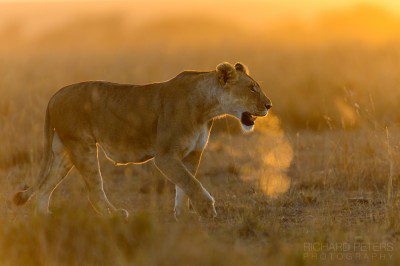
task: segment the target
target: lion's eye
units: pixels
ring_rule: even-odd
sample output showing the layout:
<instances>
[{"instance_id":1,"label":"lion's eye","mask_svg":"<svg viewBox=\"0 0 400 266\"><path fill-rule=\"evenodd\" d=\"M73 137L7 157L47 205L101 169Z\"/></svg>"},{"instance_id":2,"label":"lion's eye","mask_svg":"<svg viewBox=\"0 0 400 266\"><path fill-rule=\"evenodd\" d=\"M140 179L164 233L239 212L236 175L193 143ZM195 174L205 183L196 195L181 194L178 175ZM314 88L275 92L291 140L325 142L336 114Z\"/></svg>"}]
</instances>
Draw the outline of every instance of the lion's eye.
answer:
<instances>
[{"instance_id":1,"label":"lion's eye","mask_svg":"<svg viewBox=\"0 0 400 266\"><path fill-rule=\"evenodd\" d=\"M255 87L253 86L251 86L250 89L251 92L255 93L256 91Z\"/></svg>"}]
</instances>

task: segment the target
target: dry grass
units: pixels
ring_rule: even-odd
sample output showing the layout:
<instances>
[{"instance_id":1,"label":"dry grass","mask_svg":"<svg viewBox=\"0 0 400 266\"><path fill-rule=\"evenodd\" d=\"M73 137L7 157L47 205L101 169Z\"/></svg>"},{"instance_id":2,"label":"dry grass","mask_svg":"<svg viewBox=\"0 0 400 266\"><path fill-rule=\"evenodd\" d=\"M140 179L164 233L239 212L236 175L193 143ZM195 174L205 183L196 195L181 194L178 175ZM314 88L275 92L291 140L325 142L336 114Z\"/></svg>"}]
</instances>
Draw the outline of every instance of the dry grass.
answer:
<instances>
[{"instance_id":1,"label":"dry grass","mask_svg":"<svg viewBox=\"0 0 400 266\"><path fill-rule=\"evenodd\" d=\"M103 32L92 17L72 24L50 34L40 36L38 44L32 48L17 36L13 39L23 42L15 50L1 46L0 75L0 265L9 265L274 265L355 264L400 264L399 182L400 136L398 101L400 96L400 49L398 43L371 44L350 41L308 44L287 42L285 38L276 37L271 44L265 36L255 43L248 32L235 32L208 43L207 37L221 36L219 30L208 32L218 21L196 19L204 28L200 39L193 39L187 47L182 35L193 20L165 20L148 24L141 33L156 32L141 43L130 43L136 38L124 38L129 29L121 32L114 30L121 22L113 16L103 17L99 20L108 25ZM169 183L162 193L156 193L158 180L152 174L151 166L115 167L105 159L101 159L106 191L114 205L130 210L131 215L128 221L100 217L95 214L87 200L83 183L75 170L54 194L51 206L54 215L47 217L34 216L34 199L22 208L13 207L11 200L13 193L25 184L31 184L38 172L41 153L44 112L49 97L62 86L84 80L106 80L138 84L169 79L183 69L211 69L222 61L242 61L249 65L252 75L260 82L274 103L273 113L268 119L258 120L255 133L242 135L236 121L222 119L215 128L200 169L200 177L215 198L218 217L211 221L199 221L194 214L177 223L173 217L173 186ZM85 39L87 22L100 40L110 35L119 37L110 42L90 49L91 41L77 49L75 42L59 43L59 36L64 42L77 37ZM179 24L177 33L163 44L175 24ZM231 42L238 35L250 41ZM0 38L5 39L6 31L2 31ZM161 29L166 22L170 29ZM67 27L80 28L76 32Z\"/></svg>"},{"instance_id":2,"label":"dry grass","mask_svg":"<svg viewBox=\"0 0 400 266\"><path fill-rule=\"evenodd\" d=\"M172 216L173 187L169 184L162 194L151 192L144 194L139 192L145 177L150 178L143 167L114 167L103 158L102 163L107 191L113 203L129 210L131 215L128 221L98 217L91 209L86 197L84 187L75 171L55 193L52 204L53 215L49 217L34 217L32 202L22 209L14 207L10 201L11 195L29 174L37 171L37 166L27 163L3 168L1 172L2 187L0 257L1 264L20 265L42 264L91 265L113 265L117 264L154 265L190 264L199 265L250 265L270 263L288 264L341 263L365 262L375 264L397 263L400 259L398 249L400 229L399 213L398 179L393 180L394 194L390 205L386 195L390 161L399 156L399 152L393 152L393 159L388 157L384 132L359 131L355 132L336 132L287 134L282 140L280 134L274 134L274 127L264 126L272 133L256 132L251 135L233 137L221 132L212 138L201 168L200 176L217 200L216 207L219 215L214 221L199 221L194 215L177 223ZM277 176L275 171L271 172L268 157L285 158L287 149L275 149L277 143L292 146L294 156L291 165ZM342 243L369 248L356 252L341 252L339 247L336 251L308 252L308 244L316 245L323 244L337 245ZM291 182L289 190L279 190L279 186L285 185L284 178ZM272 191L285 192L270 198L267 194ZM306 256L334 256L317 260ZM373 250L369 245L387 245Z\"/></svg>"}]
</instances>

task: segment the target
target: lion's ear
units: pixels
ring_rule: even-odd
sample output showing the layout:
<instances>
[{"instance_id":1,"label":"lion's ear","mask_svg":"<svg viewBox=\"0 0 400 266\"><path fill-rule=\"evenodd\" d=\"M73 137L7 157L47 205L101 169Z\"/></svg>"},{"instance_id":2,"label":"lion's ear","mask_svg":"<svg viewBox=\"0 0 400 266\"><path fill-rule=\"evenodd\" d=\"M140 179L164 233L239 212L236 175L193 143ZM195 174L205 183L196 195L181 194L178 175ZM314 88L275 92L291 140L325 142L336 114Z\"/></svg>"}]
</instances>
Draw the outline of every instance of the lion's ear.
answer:
<instances>
[{"instance_id":1,"label":"lion's ear","mask_svg":"<svg viewBox=\"0 0 400 266\"><path fill-rule=\"evenodd\" d=\"M226 85L228 83L232 83L236 81L237 79L237 73L234 67L229 63L225 62L220 64L219 64L216 69L217 71L217 76L219 81L222 86Z\"/></svg>"},{"instance_id":2,"label":"lion's ear","mask_svg":"<svg viewBox=\"0 0 400 266\"><path fill-rule=\"evenodd\" d=\"M240 72L242 72L248 75L249 73L249 71L247 67L243 64L239 62L238 61L235 65L235 69Z\"/></svg>"}]
</instances>

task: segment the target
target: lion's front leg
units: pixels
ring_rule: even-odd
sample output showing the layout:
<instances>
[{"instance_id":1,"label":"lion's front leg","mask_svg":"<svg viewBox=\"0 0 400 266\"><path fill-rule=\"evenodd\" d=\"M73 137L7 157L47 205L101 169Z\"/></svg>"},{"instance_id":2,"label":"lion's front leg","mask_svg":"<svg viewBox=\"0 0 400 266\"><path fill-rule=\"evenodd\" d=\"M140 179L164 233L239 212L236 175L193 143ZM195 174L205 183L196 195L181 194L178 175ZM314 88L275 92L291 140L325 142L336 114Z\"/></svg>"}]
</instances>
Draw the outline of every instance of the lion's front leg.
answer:
<instances>
[{"instance_id":1,"label":"lion's front leg","mask_svg":"<svg viewBox=\"0 0 400 266\"><path fill-rule=\"evenodd\" d=\"M178 219L181 217L188 211L189 207L189 199L188 197L182 189L177 185L175 185L175 203L174 208L175 218Z\"/></svg>"},{"instance_id":2,"label":"lion's front leg","mask_svg":"<svg viewBox=\"0 0 400 266\"><path fill-rule=\"evenodd\" d=\"M160 154L155 157L155 162L160 171L177 186L182 189L185 194L189 197L196 211L203 217L215 217L216 213L214 205L214 200L208 192L202 185L189 171L180 159L174 154L169 153L167 154Z\"/></svg>"},{"instance_id":3,"label":"lion's front leg","mask_svg":"<svg viewBox=\"0 0 400 266\"><path fill-rule=\"evenodd\" d=\"M176 185L175 188L176 189L175 204L174 209L176 218L178 218L184 214L184 213L188 212L190 203L188 197L185 193L180 187ZM190 173L197 178L196 175L201 159L202 154L202 150L195 150L188 154L183 160L183 162L186 167Z\"/></svg>"}]
</instances>

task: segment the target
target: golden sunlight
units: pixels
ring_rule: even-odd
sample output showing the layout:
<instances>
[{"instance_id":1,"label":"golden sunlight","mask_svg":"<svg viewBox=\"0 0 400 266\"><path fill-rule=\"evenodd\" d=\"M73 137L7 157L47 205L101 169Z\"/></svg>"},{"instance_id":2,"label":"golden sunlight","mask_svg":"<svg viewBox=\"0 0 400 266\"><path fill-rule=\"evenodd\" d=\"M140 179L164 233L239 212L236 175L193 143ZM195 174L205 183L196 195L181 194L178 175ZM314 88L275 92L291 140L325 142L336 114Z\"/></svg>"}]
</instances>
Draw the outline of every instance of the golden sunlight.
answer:
<instances>
[{"instance_id":1,"label":"golden sunlight","mask_svg":"<svg viewBox=\"0 0 400 266\"><path fill-rule=\"evenodd\" d=\"M119 0L0 0L0 265L216 265L229 266L349 264L400 265L400 0ZM254 131L244 133L242 129L254 125Z\"/></svg>"},{"instance_id":2,"label":"golden sunlight","mask_svg":"<svg viewBox=\"0 0 400 266\"><path fill-rule=\"evenodd\" d=\"M293 150L281 127L279 118L273 115L269 115L268 119L259 121L257 131L261 133L267 139L263 142L268 142L268 146L264 148L262 157L263 165L259 181L260 188L269 196L274 197L286 192L290 186L290 179L286 173L291 165L293 158Z\"/></svg>"},{"instance_id":3,"label":"golden sunlight","mask_svg":"<svg viewBox=\"0 0 400 266\"><path fill-rule=\"evenodd\" d=\"M276 115L270 114L265 118L257 120L254 136L245 136L242 141L246 141L245 138L250 138L252 142L257 142L258 144L254 147L250 149L244 147L232 156L238 157L243 156L243 153L251 153L254 158L250 161L242 166L241 167L243 176L241 178L245 181L257 183L260 190L268 196L274 198L284 193L289 189L291 184L290 179L287 173L291 165L294 156L293 149L280 124L280 120Z\"/></svg>"}]
</instances>

